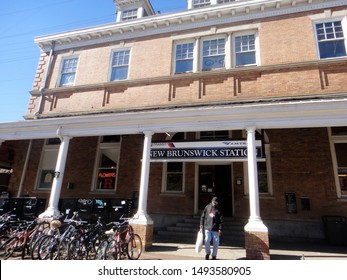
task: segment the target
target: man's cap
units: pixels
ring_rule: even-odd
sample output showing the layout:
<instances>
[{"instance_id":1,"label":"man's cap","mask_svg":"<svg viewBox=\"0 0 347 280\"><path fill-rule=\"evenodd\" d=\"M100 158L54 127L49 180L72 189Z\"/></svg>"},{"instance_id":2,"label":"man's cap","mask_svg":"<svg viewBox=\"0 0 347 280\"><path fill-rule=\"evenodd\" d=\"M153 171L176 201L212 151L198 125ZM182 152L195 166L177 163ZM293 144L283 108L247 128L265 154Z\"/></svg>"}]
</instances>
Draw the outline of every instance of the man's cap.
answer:
<instances>
[{"instance_id":1,"label":"man's cap","mask_svg":"<svg viewBox=\"0 0 347 280\"><path fill-rule=\"evenodd\" d=\"M218 204L218 197L213 197L212 200L212 202L214 202Z\"/></svg>"}]
</instances>

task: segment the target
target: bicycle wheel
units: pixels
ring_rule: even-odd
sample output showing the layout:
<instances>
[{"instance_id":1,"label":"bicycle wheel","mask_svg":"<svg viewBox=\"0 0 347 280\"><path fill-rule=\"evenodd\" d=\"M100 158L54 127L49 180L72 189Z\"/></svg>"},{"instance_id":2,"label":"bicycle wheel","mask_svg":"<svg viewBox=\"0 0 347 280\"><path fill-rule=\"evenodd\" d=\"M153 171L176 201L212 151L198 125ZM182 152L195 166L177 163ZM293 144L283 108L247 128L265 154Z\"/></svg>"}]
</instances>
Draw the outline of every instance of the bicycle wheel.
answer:
<instances>
[{"instance_id":1,"label":"bicycle wheel","mask_svg":"<svg viewBox=\"0 0 347 280\"><path fill-rule=\"evenodd\" d=\"M105 258L105 254L108 243L108 241L107 240L103 240L99 245L97 249L96 248L96 252L94 258L96 260L104 260Z\"/></svg>"},{"instance_id":2,"label":"bicycle wheel","mask_svg":"<svg viewBox=\"0 0 347 280\"><path fill-rule=\"evenodd\" d=\"M127 255L130 260L138 260L142 252L142 241L139 235L137 234L133 234L130 239L127 245L127 252L126 250Z\"/></svg>"},{"instance_id":3,"label":"bicycle wheel","mask_svg":"<svg viewBox=\"0 0 347 280\"><path fill-rule=\"evenodd\" d=\"M88 251L86 245L78 239L74 239L69 243L68 250L68 259L73 260L80 260L87 259L88 257Z\"/></svg>"},{"instance_id":4,"label":"bicycle wheel","mask_svg":"<svg viewBox=\"0 0 347 280\"><path fill-rule=\"evenodd\" d=\"M109 241L105 250L105 260L117 260L119 257L119 253L118 244L116 240L112 240L110 241Z\"/></svg>"},{"instance_id":5,"label":"bicycle wheel","mask_svg":"<svg viewBox=\"0 0 347 280\"><path fill-rule=\"evenodd\" d=\"M6 240L0 247L0 259L5 259L5 260L13 256L14 252L18 249L20 241L18 237L14 236Z\"/></svg>"},{"instance_id":6,"label":"bicycle wheel","mask_svg":"<svg viewBox=\"0 0 347 280\"><path fill-rule=\"evenodd\" d=\"M58 241L56 237L57 236L49 235L48 235L43 237L41 242L38 248L38 258L39 260L56 259L58 250Z\"/></svg>"},{"instance_id":7,"label":"bicycle wheel","mask_svg":"<svg viewBox=\"0 0 347 280\"><path fill-rule=\"evenodd\" d=\"M58 252L58 258L61 260L68 260L69 258L68 253L69 239L65 238L62 240L61 240L59 245Z\"/></svg>"},{"instance_id":8,"label":"bicycle wheel","mask_svg":"<svg viewBox=\"0 0 347 280\"><path fill-rule=\"evenodd\" d=\"M40 236L39 236L31 247L30 256L31 254L31 259L34 260L38 260L39 258L38 253L38 249L43 239L46 235L42 235Z\"/></svg>"}]
</instances>

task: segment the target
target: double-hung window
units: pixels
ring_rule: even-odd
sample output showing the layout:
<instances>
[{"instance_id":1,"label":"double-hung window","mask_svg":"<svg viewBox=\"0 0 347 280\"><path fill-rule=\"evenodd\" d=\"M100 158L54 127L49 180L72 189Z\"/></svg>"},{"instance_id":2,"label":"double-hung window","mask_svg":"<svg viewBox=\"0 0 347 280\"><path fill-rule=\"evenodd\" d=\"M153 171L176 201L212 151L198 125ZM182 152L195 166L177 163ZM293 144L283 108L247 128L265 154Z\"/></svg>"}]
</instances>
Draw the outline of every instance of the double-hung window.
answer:
<instances>
[{"instance_id":1,"label":"double-hung window","mask_svg":"<svg viewBox=\"0 0 347 280\"><path fill-rule=\"evenodd\" d=\"M343 21L338 20L336 21L318 23L315 25L316 29L317 40L318 44L319 56L321 59L339 57L346 56L346 32L343 27Z\"/></svg>"},{"instance_id":2,"label":"double-hung window","mask_svg":"<svg viewBox=\"0 0 347 280\"><path fill-rule=\"evenodd\" d=\"M255 39L255 35L253 34L248 34L250 35L246 35L236 36L234 38L234 42L235 62L235 66L237 67L251 65L255 65L256 63L256 52Z\"/></svg>"},{"instance_id":3,"label":"double-hung window","mask_svg":"<svg viewBox=\"0 0 347 280\"><path fill-rule=\"evenodd\" d=\"M193 0L193 7L196 8L207 6L211 4L211 1L209 0Z\"/></svg>"},{"instance_id":4,"label":"double-hung window","mask_svg":"<svg viewBox=\"0 0 347 280\"><path fill-rule=\"evenodd\" d=\"M75 80L78 62L78 58L76 57L72 58L67 58L63 60L62 64L60 81L59 86L69 86L74 84Z\"/></svg>"},{"instance_id":5,"label":"double-hung window","mask_svg":"<svg viewBox=\"0 0 347 280\"><path fill-rule=\"evenodd\" d=\"M111 81L122 80L124 80L128 78L128 72L130 56L130 50L117 50L119 51L114 51L112 57L112 66L111 77Z\"/></svg>"},{"instance_id":6,"label":"double-hung window","mask_svg":"<svg viewBox=\"0 0 347 280\"><path fill-rule=\"evenodd\" d=\"M175 59L175 73L180 73L191 72L193 69L193 59L194 47L194 43L190 42L186 43L176 44Z\"/></svg>"},{"instance_id":7,"label":"double-hung window","mask_svg":"<svg viewBox=\"0 0 347 280\"><path fill-rule=\"evenodd\" d=\"M219 39L204 40L202 43L202 70L205 71L222 68L226 67L225 66L225 38L217 38Z\"/></svg>"},{"instance_id":8,"label":"double-hung window","mask_svg":"<svg viewBox=\"0 0 347 280\"><path fill-rule=\"evenodd\" d=\"M129 9L131 10L126 10L122 12L122 20L125 21L135 19L139 16L137 16L138 10L139 9Z\"/></svg>"}]
</instances>

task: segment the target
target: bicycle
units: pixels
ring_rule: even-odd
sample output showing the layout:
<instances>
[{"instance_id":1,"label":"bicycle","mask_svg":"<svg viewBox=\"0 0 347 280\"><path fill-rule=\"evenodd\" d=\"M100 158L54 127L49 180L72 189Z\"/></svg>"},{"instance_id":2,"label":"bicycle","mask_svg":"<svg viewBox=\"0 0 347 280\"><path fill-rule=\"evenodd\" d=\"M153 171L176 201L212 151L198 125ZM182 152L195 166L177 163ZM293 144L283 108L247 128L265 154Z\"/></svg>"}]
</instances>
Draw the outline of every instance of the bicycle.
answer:
<instances>
[{"instance_id":1,"label":"bicycle","mask_svg":"<svg viewBox=\"0 0 347 280\"><path fill-rule=\"evenodd\" d=\"M120 218L125 221L121 222L113 222L108 224L113 226L112 230L107 231L106 234L110 235L109 239L104 241L99 247L100 251L96 253L96 258L109 260L112 259L116 260L126 256L127 256L129 260L138 260L142 252L142 241L139 235L135 233L132 227L129 222L132 218Z\"/></svg>"}]
</instances>

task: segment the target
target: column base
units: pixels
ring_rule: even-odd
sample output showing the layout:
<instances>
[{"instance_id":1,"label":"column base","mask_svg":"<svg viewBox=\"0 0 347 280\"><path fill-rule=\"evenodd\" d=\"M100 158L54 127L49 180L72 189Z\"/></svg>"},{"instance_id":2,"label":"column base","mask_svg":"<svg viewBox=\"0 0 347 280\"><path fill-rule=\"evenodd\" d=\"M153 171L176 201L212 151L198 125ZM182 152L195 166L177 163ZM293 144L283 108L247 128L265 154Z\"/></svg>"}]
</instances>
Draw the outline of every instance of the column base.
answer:
<instances>
[{"instance_id":1,"label":"column base","mask_svg":"<svg viewBox=\"0 0 347 280\"><path fill-rule=\"evenodd\" d=\"M246 259L255 260L270 260L268 230L266 226L260 221L250 221L245 227L245 239Z\"/></svg>"},{"instance_id":2,"label":"column base","mask_svg":"<svg viewBox=\"0 0 347 280\"><path fill-rule=\"evenodd\" d=\"M61 212L57 209L53 207L48 207L45 211L38 216L38 217L43 219L44 218L52 218L53 216L57 216L61 215Z\"/></svg>"},{"instance_id":3,"label":"column base","mask_svg":"<svg viewBox=\"0 0 347 280\"><path fill-rule=\"evenodd\" d=\"M153 243L154 223L150 216L142 213L143 214L136 214L133 218L131 222L131 224L134 230L134 232L138 234L141 238L143 247L145 251L150 248L151 248Z\"/></svg>"}]
</instances>

